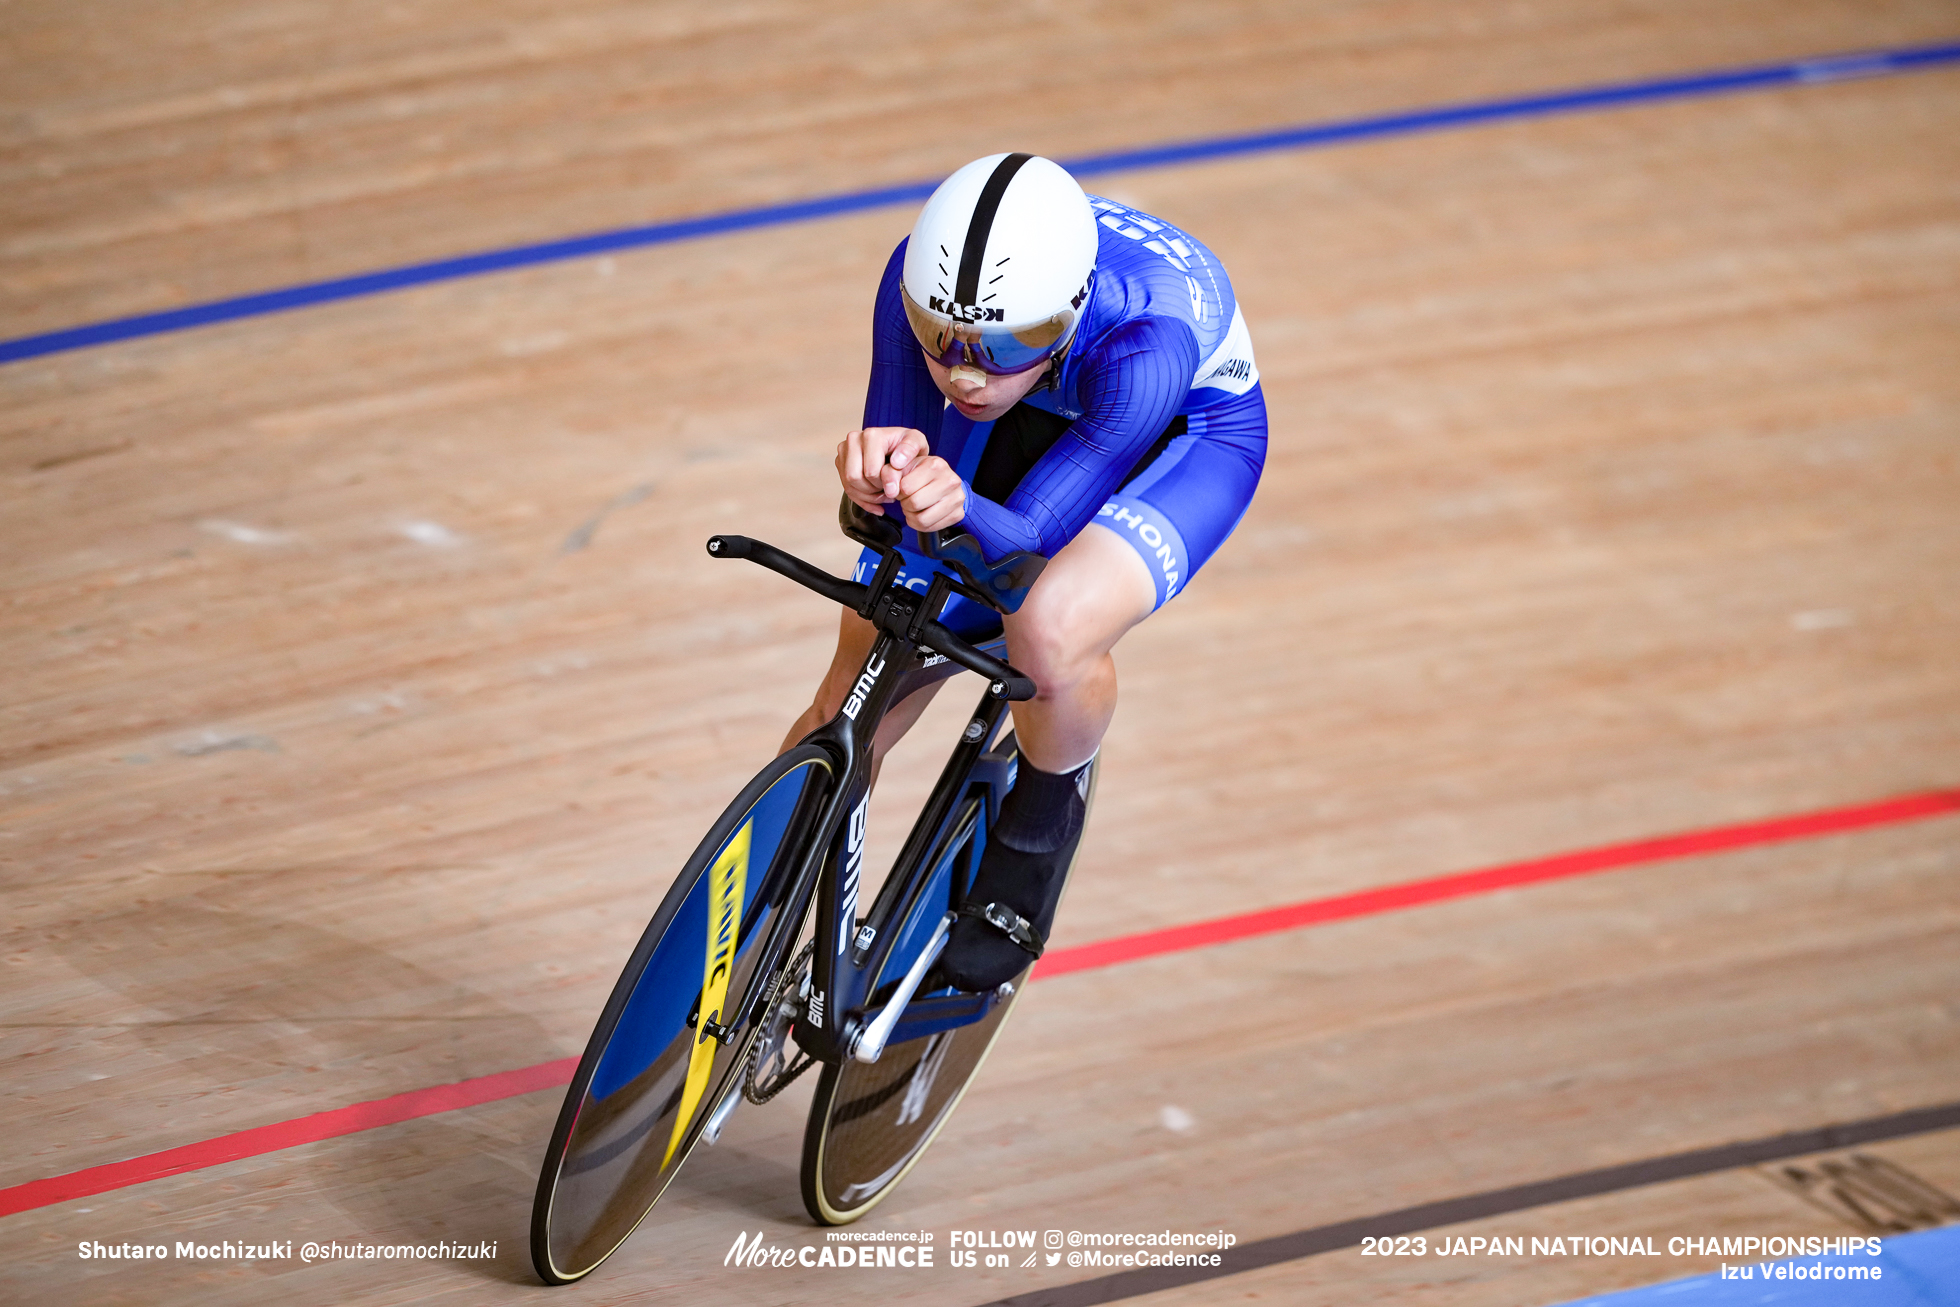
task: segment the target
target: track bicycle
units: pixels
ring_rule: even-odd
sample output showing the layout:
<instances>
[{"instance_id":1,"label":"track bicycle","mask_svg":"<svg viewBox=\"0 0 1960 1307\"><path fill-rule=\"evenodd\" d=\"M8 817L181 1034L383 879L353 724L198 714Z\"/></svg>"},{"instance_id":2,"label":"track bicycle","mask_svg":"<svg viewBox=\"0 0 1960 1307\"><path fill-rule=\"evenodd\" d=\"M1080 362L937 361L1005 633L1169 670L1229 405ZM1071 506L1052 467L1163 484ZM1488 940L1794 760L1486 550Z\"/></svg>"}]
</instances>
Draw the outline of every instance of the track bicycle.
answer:
<instances>
[{"instance_id":1,"label":"track bicycle","mask_svg":"<svg viewBox=\"0 0 1960 1307\"><path fill-rule=\"evenodd\" d=\"M548 1285L577 1282L606 1260L643 1221L698 1144L715 1142L740 1102L766 1103L806 1070L822 1067L806 1125L799 1178L805 1207L820 1224L853 1222L893 1191L938 1134L986 1057L1028 973L980 995L945 986L932 970L970 885L1017 765L1013 733L999 730L1009 702L1033 697L1035 685L1008 664L999 624L964 637L937 620L955 592L1002 613L1016 611L1047 560L1027 552L988 562L971 536L953 530L921 536L922 550L947 565L926 581L901 581L897 523L843 501L839 524L882 557L868 585L842 579L760 541L726 534L707 541L712 557L753 561L853 610L876 626L877 636L839 713L765 767L720 815L664 897L609 997L570 1084L543 1162L533 1212L530 1248L537 1273ZM874 733L885 712L908 695L966 668L989 682L865 917L858 916Z\"/></svg>"}]
</instances>

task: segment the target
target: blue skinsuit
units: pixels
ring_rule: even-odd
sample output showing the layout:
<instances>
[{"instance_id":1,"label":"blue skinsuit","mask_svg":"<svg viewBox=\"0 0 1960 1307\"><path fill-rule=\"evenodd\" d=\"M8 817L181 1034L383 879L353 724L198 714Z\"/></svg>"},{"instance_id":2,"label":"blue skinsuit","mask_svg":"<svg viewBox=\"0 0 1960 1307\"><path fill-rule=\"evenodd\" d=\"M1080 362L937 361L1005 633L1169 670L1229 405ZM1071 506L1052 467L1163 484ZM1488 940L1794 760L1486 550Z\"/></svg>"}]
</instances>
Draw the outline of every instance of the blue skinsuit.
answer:
<instances>
[{"instance_id":1,"label":"blue skinsuit","mask_svg":"<svg viewBox=\"0 0 1960 1307\"><path fill-rule=\"evenodd\" d=\"M1100 228L1093 287L1055 386L1037 389L998 422L974 423L946 404L932 380L899 298L905 242L894 252L880 285L874 314L873 355L863 426L916 428L965 481L967 508L962 524L991 559L1019 549L1052 556L1093 520L1114 530L1137 550L1154 576L1159 607L1182 588L1236 526L1249 503L1263 466L1266 438L1265 409L1249 337L1223 266L1208 249L1170 223L1091 195ZM936 564L919 553L916 535L906 528L904 583L921 590ZM994 615L957 597L945 617L957 629L977 627ZM1010 430L1023 458L1049 440L1024 472L1009 450L987 448L996 428ZM855 572L866 581L878 556L867 549Z\"/></svg>"}]
</instances>

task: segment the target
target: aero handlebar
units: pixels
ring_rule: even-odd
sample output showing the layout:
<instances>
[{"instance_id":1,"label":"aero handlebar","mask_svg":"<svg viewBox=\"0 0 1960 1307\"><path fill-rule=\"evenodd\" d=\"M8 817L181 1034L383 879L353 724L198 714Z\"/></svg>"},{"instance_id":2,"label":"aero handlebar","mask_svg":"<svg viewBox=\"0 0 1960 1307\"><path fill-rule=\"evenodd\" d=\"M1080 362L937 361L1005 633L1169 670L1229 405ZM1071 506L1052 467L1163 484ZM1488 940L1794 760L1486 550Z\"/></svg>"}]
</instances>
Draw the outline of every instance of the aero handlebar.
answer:
<instances>
[{"instance_id":1,"label":"aero handlebar","mask_svg":"<svg viewBox=\"0 0 1960 1307\"><path fill-rule=\"evenodd\" d=\"M870 590L864 584L843 580L767 543L740 535L716 535L707 540L707 551L716 558L750 560L854 611L861 610ZM926 622L916 642L993 682L990 693L996 698L1018 701L1032 699L1037 691L1034 682L1005 663L986 654L935 620Z\"/></svg>"}]
</instances>

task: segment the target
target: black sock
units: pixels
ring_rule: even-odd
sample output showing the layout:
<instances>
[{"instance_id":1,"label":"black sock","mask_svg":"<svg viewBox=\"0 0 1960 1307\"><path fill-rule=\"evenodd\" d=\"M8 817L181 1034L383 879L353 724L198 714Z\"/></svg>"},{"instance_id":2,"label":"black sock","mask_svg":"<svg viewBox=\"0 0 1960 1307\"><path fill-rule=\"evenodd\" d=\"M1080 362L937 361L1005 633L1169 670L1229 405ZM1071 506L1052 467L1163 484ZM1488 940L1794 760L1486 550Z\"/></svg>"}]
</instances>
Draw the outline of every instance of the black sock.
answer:
<instances>
[{"instance_id":1,"label":"black sock","mask_svg":"<svg viewBox=\"0 0 1960 1307\"><path fill-rule=\"evenodd\" d=\"M1002 804L1001 813L992 834L1008 846L1026 853L1049 853L1063 846L1080 829L1085 809L1083 792L1091 762L1059 774L1037 770L1023 757L1018 763L1015 782Z\"/></svg>"}]
</instances>

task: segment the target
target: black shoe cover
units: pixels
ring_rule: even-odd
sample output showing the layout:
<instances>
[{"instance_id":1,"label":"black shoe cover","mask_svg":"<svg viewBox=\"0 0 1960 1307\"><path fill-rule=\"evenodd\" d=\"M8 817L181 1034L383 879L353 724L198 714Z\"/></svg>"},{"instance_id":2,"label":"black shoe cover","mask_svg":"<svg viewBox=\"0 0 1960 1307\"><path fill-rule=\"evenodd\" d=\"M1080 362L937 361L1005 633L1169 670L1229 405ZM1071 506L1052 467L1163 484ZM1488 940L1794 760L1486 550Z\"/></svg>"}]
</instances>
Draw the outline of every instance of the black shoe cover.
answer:
<instances>
[{"instance_id":1,"label":"black shoe cover","mask_svg":"<svg viewBox=\"0 0 1960 1307\"><path fill-rule=\"evenodd\" d=\"M1053 851L1032 853L1013 848L998 838L989 840L966 903L977 910L992 902L999 903L1026 919L1044 942L1049 935L1068 867L1081 837L1081 824L1078 820L1074 834ZM1017 977L1035 961L1035 955L994 924L963 912L954 924L936 969L953 987L970 992L985 992Z\"/></svg>"}]
</instances>

